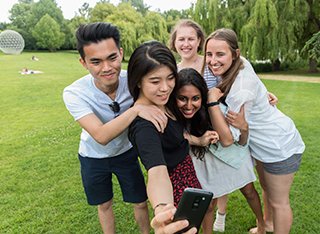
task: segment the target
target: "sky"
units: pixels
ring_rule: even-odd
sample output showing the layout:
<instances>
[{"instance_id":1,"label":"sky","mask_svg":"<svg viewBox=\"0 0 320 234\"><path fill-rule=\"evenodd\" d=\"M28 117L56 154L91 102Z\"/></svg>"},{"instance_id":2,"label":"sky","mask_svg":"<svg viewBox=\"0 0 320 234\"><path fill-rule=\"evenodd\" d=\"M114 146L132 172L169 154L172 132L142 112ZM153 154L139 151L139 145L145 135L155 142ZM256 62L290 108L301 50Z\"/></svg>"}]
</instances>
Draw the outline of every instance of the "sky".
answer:
<instances>
[{"instance_id":1,"label":"sky","mask_svg":"<svg viewBox=\"0 0 320 234\"><path fill-rule=\"evenodd\" d=\"M175 9L180 10L190 8L191 4L196 2L196 0L143 0L146 5L152 7L149 9L153 10L160 9L161 12L171 9ZM56 0L58 7L60 7L63 13L65 19L69 19L73 18L78 10L85 2L89 3L90 7L94 7L99 0ZM0 22L5 22L9 23L11 21L8 19L9 15L9 11L15 3L18 3L18 0L0 0ZM110 2L116 5L119 3L119 0L111 0ZM37 2L37 0L34 1Z\"/></svg>"}]
</instances>

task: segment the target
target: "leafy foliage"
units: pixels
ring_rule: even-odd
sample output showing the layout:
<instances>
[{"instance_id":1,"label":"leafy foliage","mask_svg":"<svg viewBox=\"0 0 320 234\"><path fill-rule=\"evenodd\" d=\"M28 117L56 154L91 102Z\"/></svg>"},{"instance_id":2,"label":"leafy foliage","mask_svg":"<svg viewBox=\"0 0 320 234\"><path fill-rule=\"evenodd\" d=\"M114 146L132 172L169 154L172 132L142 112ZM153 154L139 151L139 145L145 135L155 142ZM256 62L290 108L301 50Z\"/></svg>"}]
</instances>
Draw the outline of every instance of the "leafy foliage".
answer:
<instances>
[{"instance_id":1,"label":"leafy foliage","mask_svg":"<svg viewBox=\"0 0 320 234\"><path fill-rule=\"evenodd\" d=\"M87 205L82 185L77 156L80 129L66 109L61 97L63 88L87 73L78 62L78 54L73 51L51 53L37 52L25 52L18 56L7 56L0 52L0 60L5 66L0 75L0 94L1 104L0 133L0 179L1 183L0 190L0 233L60 233L64 234L77 233L101 233L96 207ZM294 220L291 234L312 233L317 233L320 204L319 142L320 128L318 128L320 115L319 84L314 83L262 80L270 91L276 94L280 101L277 107L293 119L303 138L307 147L302 159L301 167L296 174L290 195L294 216ZM247 230L255 224L255 218L244 197L240 192L236 191L229 196L228 209L225 234L248 234ZM139 229L135 222L132 206L123 202L119 186L114 177L114 211L116 218L117 233L132 234L139 233ZM17 72L23 67L43 71L43 74L22 75ZM255 185L261 195L260 184L256 181ZM34 61L30 59L34 54L40 61ZM151 208L150 216L154 215ZM319 75L315 77L320 79Z\"/></svg>"},{"instance_id":2,"label":"leafy foliage","mask_svg":"<svg viewBox=\"0 0 320 234\"><path fill-rule=\"evenodd\" d=\"M176 23L178 21L183 18L180 12L181 11L170 9L172 10L166 11L162 14L166 22L167 27L167 31L169 34ZM186 16L185 18L187 18Z\"/></svg>"},{"instance_id":3,"label":"leafy foliage","mask_svg":"<svg viewBox=\"0 0 320 234\"><path fill-rule=\"evenodd\" d=\"M294 63L301 58L309 60L310 70L315 71L318 64L314 57L308 57L306 53L301 53L303 47L308 46L309 50L317 50L317 46L312 49L313 43L306 45L313 35L320 31L320 0L198 0L191 5L189 9L179 11L175 10L170 10L163 12L150 10L150 6L146 5L143 0L123 0L116 6L108 0L100 0L92 9L87 2L83 4L76 15L70 20L64 19L62 13L55 0L19 0L10 11L11 24L0 23L0 30L9 29L16 30L25 38L25 49L40 49L39 43L33 35L32 30L46 13L59 24L61 33L65 36L64 43L58 48L63 49L75 49L75 40L74 33L78 26L83 23L102 21L103 22L111 22L119 27L122 35L122 43L126 56L130 56L132 52L141 42L153 39L166 42L172 28L179 19L190 18L201 24L207 36L216 29L225 27L234 29L238 36L242 53L246 57L251 60L270 60L273 64L273 69L279 68L281 63Z\"/></svg>"},{"instance_id":4,"label":"leafy foliage","mask_svg":"<svg viewBox=\"0 0 320 234\"><path fill-rule=\"evenodd\" d=\"M308 53L308 57L315 60L320 61L320 31L316 33L307 41L307 42L304 47L303 46L302 52L306 52Z\"/></svg>"},{"instance_id":5,"label":"leafy foliage","mask_svg":"<svg viewBox=\"0 0 320 234\"><path fill-rule=\"evenodd\" d=\"M132 7L134 7L137 11L143 15L146 15L150 7L150 6L145 5L143 0L121 0L122 3L128 3L132 5Z\"/></svg>"},{"instance_id":6,"label":"leafy foliage","mask_svg":"<svg viewBox=\"0 0 320 234\"><path fill-rule=\"evenodd\" d=\"M117 8L115 8L114 12L105 18L105 22L110 22L118 26L121 33L121 44L124 50L125 56L130 56L134 49L141 43L141 39L145 36L144 31L144 22L142 14L138 12L128 3L120 3Z\"/></svg>"},{"instance_id":7,"label":"leafy foliage","mask_svg":"<svg viewBox=\"0 0 320 234\"><path fill-rule=\"evenodd\" d=\"M254 60L264 60L268 59L275 60L278 56L278 52L277 48L279 48L277 37L278 29L278 20L277 22L278 15L275 4L274 5L273 0L259 0L255 4L248 22L241 30L242 42L242 51L245 55Z\"/></svg>"},{"instance_id":8,"label":"leafy foliage","mask_svg":"<svg viewBox=\"0 0 320 234\"><path fill-rule=\"evenodd\" d=\"M148 12L146 16L145 17L144 24L145 34L149 34L150 35L150 39L148 40L152 39L160 41L164 43L168 40L169 35L167 31L167 27L166 22L162 16L158 13L154 12Z\"/></svg>"},{"instance_id":9,"label":"leafy foliage","mask_svg":"<svg viewBox=\"0 0 320 234\"><path fill-rule=\"evenodd\" d=\"M194 20L200 23L204 30L208 33L212 32L216 27L218 20L217 22L218 17L217 16L219 9L218 0L198 0L195 5L195 10L194 8L193 16Z\"/></svg>"},{"instance_id":10,"label":"leafy foliage","mask_svg":"<svg viewBox=\"0 0 320 234\"><path fill-rule=\"evenodd\" d=\"M113 4L109 3L97 3L94 8L90 11L89 16L89 21L92 22L102 22L110 15L114 14L115 10L116 12L116 8Z\"/></svg>"},{"instance_id":11,"label":"leafy foliage","mask_svg":"<svg viewBox=\"0 0 320 234\"><path fill-rule=\"evenodd\" d=\"M63 44L64 40L64 34L60 31L60 27L58 23L50 16L47 14L45 14L36 25L33 31L32 32L33 35L37 41L37 45L41 48L46 48L50 51L54 51L59 48Z\"/></svg>"}]
</instances>

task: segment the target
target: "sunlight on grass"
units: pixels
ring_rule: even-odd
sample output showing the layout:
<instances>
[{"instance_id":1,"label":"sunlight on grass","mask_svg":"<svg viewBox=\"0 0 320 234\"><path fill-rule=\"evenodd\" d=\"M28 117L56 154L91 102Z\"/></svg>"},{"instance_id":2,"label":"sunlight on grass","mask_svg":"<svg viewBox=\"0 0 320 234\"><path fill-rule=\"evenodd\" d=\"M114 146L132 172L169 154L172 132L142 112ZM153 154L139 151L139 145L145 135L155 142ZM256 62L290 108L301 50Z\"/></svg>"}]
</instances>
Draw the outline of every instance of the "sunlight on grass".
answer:
<instances>
[{"instance_id":1,"label":"sunlight on grass","mask_svg":"<svg viewBox=\"0 0 320 234\"><path fill-rule=\"evenodd\" d=\"M0 233L101 233L97 215L96 208L87 205L81 182L77 154L80 129L66 110L61 96L63 88L87 73L78 61L79 55L75 52L41 53L33 53L25 52L20 55L5 55L0 53L1 72L0 77L1 114L0 121L1 126L0 139L1 150L0 155L0 208ZM319 135L320 104L319 102L320 84L297 82L263 80L269 90L277 95L279 99L278 108L294 120L307 146L303 161L292 188L291 199L295 218L291 233L295 234L306 233L316 233L318 226L319 195L320 189L319 182ZM255 225L254 216L241 193L237 191L229 197L226 234L247 233L247 229ZM115 185L114 207L117 223L118 233L138 233L138 229L134 221L131 205L123 203L119 187ZM24 67L44 72L42 74L22 75L18 72ZM40 61L31 61L31 55L36 55ZM255 184L260 192L259 183Z\"/></svg>"}]
</instances>

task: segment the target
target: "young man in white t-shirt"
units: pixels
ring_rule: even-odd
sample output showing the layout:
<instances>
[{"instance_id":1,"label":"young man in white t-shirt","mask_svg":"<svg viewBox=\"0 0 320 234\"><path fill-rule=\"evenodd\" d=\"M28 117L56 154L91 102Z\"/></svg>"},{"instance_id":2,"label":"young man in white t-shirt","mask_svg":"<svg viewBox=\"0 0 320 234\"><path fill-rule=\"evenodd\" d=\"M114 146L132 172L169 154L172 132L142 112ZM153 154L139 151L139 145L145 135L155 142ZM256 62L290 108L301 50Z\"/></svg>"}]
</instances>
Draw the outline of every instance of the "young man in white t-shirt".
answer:
<instances>
[{"instance_id":1,"label":"young man in white t-shirt","mask_svg":"<svg viewBox=\"0 0 320 234\"><path fill-rule=\"evenodd\" d=\"M103 233L115 233L115 225L112 204L113 191L112 186L112 173L117 176L121 189L124 201L133 203L135 218L139 226L141 233L149 233L150 229L147 202L147 198L144 178L138 161L137 154L133 149L128 139L127 128L134 119L139 116L150 121L162 132L168 119L158 108L149 106L137 105L132 106L133 102L127 87L127 77L126 72L121 70L121 63L123 56L123 51L120 45L120 35L117 27L108 23L91 23L79 27L76 33L77 47L81 57L79 62L91 73L76 81L64 89L63 98L66 106L70 113L82 128L79 150L79 156L83 184L89 205L98 205L98 214Z\"/></svg>"}]
</instances>

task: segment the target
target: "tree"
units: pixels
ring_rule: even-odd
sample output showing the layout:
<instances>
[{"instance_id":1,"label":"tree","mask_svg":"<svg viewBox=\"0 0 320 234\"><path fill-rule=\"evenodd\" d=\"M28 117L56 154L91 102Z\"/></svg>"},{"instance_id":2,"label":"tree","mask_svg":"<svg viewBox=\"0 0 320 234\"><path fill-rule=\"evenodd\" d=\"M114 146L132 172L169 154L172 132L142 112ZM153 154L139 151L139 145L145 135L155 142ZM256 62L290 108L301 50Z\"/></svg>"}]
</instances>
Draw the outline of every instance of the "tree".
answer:
<instances>
[{"instance_id":1,"label":"tree","mask_svg":"<svg viewBox=\"0 0 320 234\"><path fill-rule=\"evenodd\" d=\"M89 21L92 22L101 22L105 21L106 18L111 15L115 12L117 8L114 5L110 3L103 3L99 2L101 3L97 3L90 12L89 15Z\"/></svg>"},{"instance_id":2,"label":"tree","mask_svg":"<svg viewBox=\"0 0 320 234\"><path fill-rule=\"evenodd\" d=\"M240 33L242 40L242 51L246 57L255 60L265 60L270 59L274 62L278 61L279 52L278 29L279 29L277 8L272 0L257 0L253 8L248 22L242 29Z\"/></svg>"},{"instance_id":3,"label":"tree","mask_svg":"<svg viewBox=\"0 0 320 234\"><path fill-rule=\"evenodd\" d=\"M10 14L9 18L13 25L21 29L26 30L30 21L31 15L31 7L33 6L34 2L32 1L29 3L22 2L14 4L9 12L10 12Z\"/></svg>"},{"instance_id":4,"label":"tree","mask_svg":"<svg viewBox=\"0 0 320 234\"><path fill-rule=\"evenodd\" d=\"M308 6L307 20L306 24L305 24L302 32L302 36L299 41L300 43L300 48L306 47L310 47L307 45L309 40L312 40L312 35L320 31L320 1L316 0L304 0L307 2ZM316 71L317 69L317 61L312 57L308 57L309 61L309 71Z\"/></svg>"},{"instance_id":5,"label":"tree","mask_svg":"<svg viewBox=\"0 0 320 234\"><path fill-rule=\"evenodd\" d=\"M217 21L218 17L217 18L219 7L219 0L197 0L194 10L192 14L193 19L201 25L206 33L212 32L216 27L218 20Z\"/></svg>"},{"instance_id":6,"label":"tree","mask_svg":"<svg viewBox=\"0 0 320 234\"><path fill-rule=\"evenodd\" d=\"M121 3L129 3L131 5L139 12L143 15L147 15L146 14L148 11L150 7L151 6L146 5L143 0L121 0Z\"/></svg>"},{"instance_id":7,"label":"tree","mask_svg":"<svg viewBox=\"0 0 320 234\"><path fill-rule=\"evenodd\" d=\"M40 0L36 3L35 3L31 10L32 12L33 17L33 21L32 26L36 25L44 15L48 14L50 17L54 19L56 23L60 26L60 30L67 38L68 39L64 39L64 43L61 47L61 48L66 49L72 49L74 43L69 39L72 38L72 33L69 28L67 20L65 20L63 16L62 11L58 6L55 0Z\"/></svg>"},{"instance_id":8,"label":"tree","mask_svg":"<svg viewBox=\"0 0 320 234\"><path fill-rule=\"evenodd\" d=\"M279 46L279 56L282 61L292 61L296 60L298 55L297 51L301 50L300 41L303 36L303 31L308 19L308 13L309 9L308 5L305 0L287 0L285 1L281 0L277 0L276 4L278 15L278 34L277 38Z\"/></svg>"},{"instance_id":9,"label":"tree","mask_svg":"<svg viewBox=\"0 0 320 234\"><path fill-rule=\"evenodd\" d=\"M125 56L130 56L135 48L139 46L145 37L144 20L142 14L138 12L128 3L120 3L113 13L107 16L104 20L106 22L110 22L118 26L121 34L122 41L121 43L124 50Z\"/></svg>"},{"instance_id":10,"label":"tree","mask_svg":"<svg viewBox=\"0 0 320 234\"><path fill-rule=\"evenodd\" d=\"M0 32L6 29L8 24L4 22L0 22Z\"/></svg>"},{"instance_id":11,"label":"tree","mask_svg":"<svg viewBox=\"0 0 320 234\"><path fill-rule=\"evenodd\" d=\"M59 48L61 47L64 42L65 35L60 31L60 27L59 25L50 15L46 14L40 20L36 25L32 33L37 42L37 45L41 48L47 49L50 51L54 51Z\"/></svg>"},{"instance_id":12,"label":"tree","mask_svg":"<svg viewBox=\"0 0 320 234\"><path fill-rule=\"evenodd\" d=\"M78 9L78 11L81 17L86 18L89 16L89 13L91 9L90 10L89 4L85 2L81 7L81 8Z\"/></svg>"},{"instance_id":13,"label":"tree","mask_svg":"<svg viewBox=\"0 0 320 234\"><path fill-rule=\"evenodd\" d=\"M145 17L144 24L145 34L151 35L150 36L151 38L149 39L157 40L161 42L166 43L168 40L169 35L167 31L167 27L166 22L162 16L159 13L155 12L148 12L146 16Z\"/></svg>"},{"instance_id":14,"label":"tree","mask_svg":"<svg viewBox=\"0 0 320 234\"><path fill-rule=\"evenodd\" d=\"M40 0L36 3L32 0L19 0L19 3L15 4L12 8L10 12L11 13L10 18L12 22L12 28L17 28L17 31L24 37L25 41L25 49L37 49L37 44L35 39L33 36L32 31L35 26L46 13L51 16L60 26L62 32L70 38L72 33L68 27L67 22L64 18L61 9L57 5L56 0ZM67 42L63 47L67 49L68 48L72 47L72 43L68 40L64 40Z\"/></svg>"},{"instance_id":15,"label":"tree","mask_svg":"<svg viewBox=\"0 0 320 234\"><path fill-rule=\"evenodd\" d=\"M320 31L316 33L306 42L306 43L302 50L302 53L306 53L309 59L309 72L318 72L317 66L317 62L320 62ZM310 63L314 63L315 64L310 64Z\"/></svg>"},{"instance_id":16,"label":"tree","mask_svg":"<svg viewBox=\"0 0 320 234\"><path fill-rule=\"evenodd\" d=\"M69 41L64 43L70 45L69 49L75 49L76 47L76 40L75 33L77 29L81 24L85 24L88 23L88 20L85 18L81 16L74 16L68 23L68 28L70 32L71 33L67 36L66 34L65 40L67 40Z\"/></svg>"},{"instance_id":17,"label":"tree","mask_svg":"<svg viewBox=\"0 0 320 234\"><path fill-rule=\"evenodd\" d=\"M138 46L139 43L136 36L138 34L137 33L135 25L131 22L120 21L116 24L121 34L121 45L123 49L124 53L124 60L125 62L125 57L129 57L137 46Z\"/></svg>"},{"instance_id":18,"label":"tree","mask_svg":"<svg viewBox=\"0 0 320 234\"><path fill-rule=\"evenodd\" d=\"M167 32L170 33L172 29L178 20L182 19L183 18L180 11L172 9L171 10L165 11L162 14L166 22L167 26Z\"/></svg>"},{"instance_id":19,"label":"tree","mask_svg":"<svg viewBox=\"0 0 320 234\"><path fill-rule=\"evenodd\" d=\"M33 20L32 21L33 16L31 10L35 3L32 1L19 1L19 3L14 4L10 11L9 10L10 14L9 18L12 23L7 27L14 30L15 30L21 34L25 41L25 48L28 49L34 49L36 48L36 44L34 39L30 31L33 27L34 25L32 24Z\"/></svg>"},{"instance_id":20,"label":"tree","mask_svg":"<svg viewBox=\"0 0 320 234\"><path fill-rule=\"evenodd\" d=\"M231 28L236 32L239 37L240 33L243 26L246 25L249 19L250 13L254 5L254 1L242 0L243 1L235 0L230 0L226 1L224 0L220 0L218 12L217 25L216 23L217 28L221 28L223 27L227 28Z\"/></svg>"},{"instance_id":21,"label":"tree","mask_svg":"<svg viewBox=\"0 0 320 234\"><path fill-rule=\"evenodd\" d=\"M62 25L63 24L65 19L64 19L62 11L57 5L58 4L54 1L56 0L39 0L38 2L34 4L35 5L31 8L31 12L33 16L32 21L33 19L33 25L37 24L42 17L47 14L52 18L60 25Z\"/></svg>"},{"instance_id":22,"label":"tree","mask_svg":"<svg viewBox=\"0 0 320 234\"><path fill-rule=\"evenodd\" d=\"M280 69L280 62L287 61L287 62L294 61L301 56L299 53L306 42L311 38L312 34L320 30L320 21L319 17L320 13L320 5L319 1L313 0L257 0L253 1L248 22L244 26L241 31L240 36L242 43L242 50L248 58L255 60L265 60L269 59L272 61L274 70ZM313 63L309 62L310 65L315 64L313 61Z\"/></svg>"}]
</instances>

